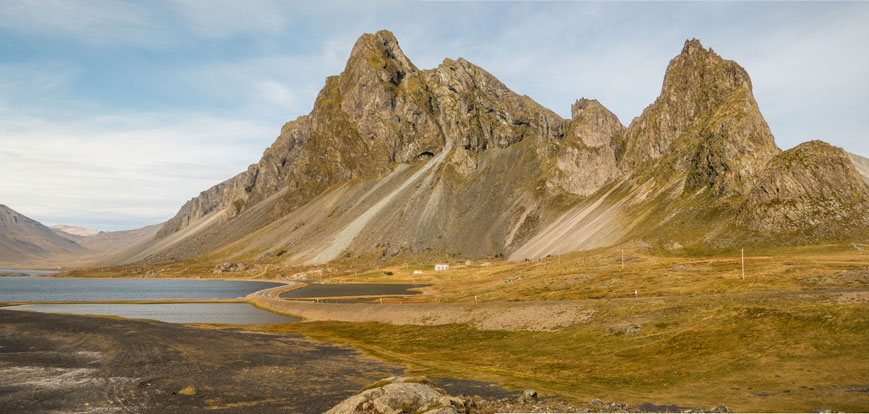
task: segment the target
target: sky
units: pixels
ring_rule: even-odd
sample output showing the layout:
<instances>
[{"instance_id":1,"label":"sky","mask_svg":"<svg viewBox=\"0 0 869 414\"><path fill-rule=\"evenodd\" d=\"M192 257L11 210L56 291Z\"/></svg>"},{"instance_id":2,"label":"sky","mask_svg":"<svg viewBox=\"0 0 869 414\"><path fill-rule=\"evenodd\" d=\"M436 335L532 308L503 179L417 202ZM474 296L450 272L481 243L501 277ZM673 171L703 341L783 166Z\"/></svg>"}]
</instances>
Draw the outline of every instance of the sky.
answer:
<instances>
[{"instance_id":1,"label":"sky","mask_svg":"<svg viewBox=\"0 0 869 414\"><path fill-rule=\"evenodd\" d=\"M667 63L680 52L685 39L696 38L725 58L737 61L751 76L758 105L782 150L819 138L857 154L869 157L869 46L869 3L823 2L663 2L292 1L176 0L130 1L0 0L0 203L47 225L68 224L109 231L136 228L170 219L185 201L254 164L275 140L283 124L309 112L326 77L340 73L354 43L361 34L387 28L395 34L403 51L419 68L434 68L445 59L462 57L486 69L515 91L527 95L567 119L572 103L582 97L597 99L627 124L659 95Z\"/></svg>"}]
</instances>

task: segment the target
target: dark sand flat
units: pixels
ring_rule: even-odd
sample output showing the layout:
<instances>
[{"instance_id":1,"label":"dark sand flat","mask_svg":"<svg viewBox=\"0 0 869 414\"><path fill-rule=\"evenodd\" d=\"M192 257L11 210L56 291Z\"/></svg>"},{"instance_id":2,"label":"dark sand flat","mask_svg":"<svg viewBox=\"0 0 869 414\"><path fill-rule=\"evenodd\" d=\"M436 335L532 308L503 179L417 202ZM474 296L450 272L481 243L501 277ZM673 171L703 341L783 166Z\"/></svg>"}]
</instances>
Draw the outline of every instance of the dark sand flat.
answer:
<instances>
[{"instance_id":1,"label":"dark sand flat","mask_svg":"<svg viewBox=\"0 0 869 414\"><path fill-rule=\"evenodd\" d=\"M321 413L370 384L389 376L404 374L405 366L384 363L365 356L352 348L307 340L302 335L272 334L238 328L219 328L127 319L0 310L0 413L95 412L172 413ZM492 384L469 380L438 378L436 382L454 396L464 394L495 398L516 395Z\"/></svg>"},{"instance_id":2,"label":"dark sand flat","mask_svg":"<svg viewBox=\"0 0 869 414\"><path fill-rule=\"evenodd\" d=\"M418 290L410 290L413 289L419 289L430 286L429 284L363 284L359 283L337 284L320 284L312 283L305 286L282 293L279 297L287 299L312 298L330 298L339 297L391 295L413 295L422 293Z\"/></svg>"},{"instance_id":3,"label":"dark sand flat","mask_svg":"<svg viewBox=\"0 0 869 414\"><path fill-rule=\"evenodd\" d=\"M0 412L109 411L150 413L177 412L281 412L320 413L367 385L386 376L403 373L402 366L385 364L366 357L351 348L309 341L300 336L267 334L230 329L212 329L157 322L0 310Z\"/></svg>"}]
</instances>

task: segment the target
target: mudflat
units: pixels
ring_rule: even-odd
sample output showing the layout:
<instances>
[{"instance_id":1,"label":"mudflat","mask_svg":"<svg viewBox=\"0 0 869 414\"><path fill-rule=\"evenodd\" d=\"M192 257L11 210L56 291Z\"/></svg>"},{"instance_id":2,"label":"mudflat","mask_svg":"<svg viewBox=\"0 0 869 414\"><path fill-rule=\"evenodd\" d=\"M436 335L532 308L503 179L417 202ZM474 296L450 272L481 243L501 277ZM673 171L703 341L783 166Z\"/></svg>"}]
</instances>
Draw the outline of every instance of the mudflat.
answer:
<instances>
[{"instance_id":1,"label":"mudflat","mask_svg":"<svg viewBox=\"0 0 869 414\"><path fill-rule=\"evenodd\" d=\"M230 328L219 329L148 321L0 310L0 412L135 412L148 413L185 412L278 412L321 413L368 384L384 377L402 373L403 367L375 361L350 348L306 340L300 335L263 333Z\"/></svg>"}]
</instances>

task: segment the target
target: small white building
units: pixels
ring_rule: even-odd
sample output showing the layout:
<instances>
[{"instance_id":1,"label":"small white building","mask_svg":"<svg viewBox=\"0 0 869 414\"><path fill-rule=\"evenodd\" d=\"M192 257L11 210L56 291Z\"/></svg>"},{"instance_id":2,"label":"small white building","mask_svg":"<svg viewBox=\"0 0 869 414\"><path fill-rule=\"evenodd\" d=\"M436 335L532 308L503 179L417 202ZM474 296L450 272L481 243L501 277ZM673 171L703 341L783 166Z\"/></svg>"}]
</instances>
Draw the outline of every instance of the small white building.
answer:
<instances>
[{"instance_id":1,"label":"small white building","mask_svg":"<svg viewBox=\"0 0 869 414\"><path fill-rule=\"evenodd\" d=\"M424 272L421 270L414 270L413 273L413 274L417 275L415 274L421 274Z\"/></svg>"},{"instance_id":2,"label":"small white building","mask_svg":"<svg viewBox=\"0 0 869 414\"><path fill-rule=\"evenodd\" d=\"M449 264L435 264L435 266L434 270L437 271L448 271L450 268Z\"/></svg>"}]
</instances>

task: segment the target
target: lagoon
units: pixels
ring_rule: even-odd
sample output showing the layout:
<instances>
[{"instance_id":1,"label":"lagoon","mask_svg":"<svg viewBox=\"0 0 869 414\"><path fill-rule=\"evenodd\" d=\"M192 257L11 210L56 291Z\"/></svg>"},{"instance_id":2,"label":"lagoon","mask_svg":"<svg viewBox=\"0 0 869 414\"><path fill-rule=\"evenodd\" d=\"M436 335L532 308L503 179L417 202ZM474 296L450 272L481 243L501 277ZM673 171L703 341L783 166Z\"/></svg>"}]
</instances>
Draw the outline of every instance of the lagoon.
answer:
<instances>
[{"instance_id":1,"label":"lagoon","mask_svg":"<svg viewBox=\"0 0 869 414\"><path fill-rule=\"evenodd\" d=\"M5 310L32 311L51 313L64 313L86 315L112 315L126 318L147 319L173 323L198 323L252 325L298 322L298 318L276 314L255 307L246 303L181 303L159 304L96 304L88 303L86 304L39 304L15 306L0 308Z\"/></svg>"},{"instance_id":2,"label":"lagoon","mask_svg":"<svg viewBox=\"0 0 869 414\"><path fill-rule=\"evenodd\" d=\"M86 301L128 300L189 299L231 299L240 298L257 291L283 285L279 283L251 281L165 279L93 279L59 278L5 277L0 277L0 302Z\"/></svg>"}]
</instances>

